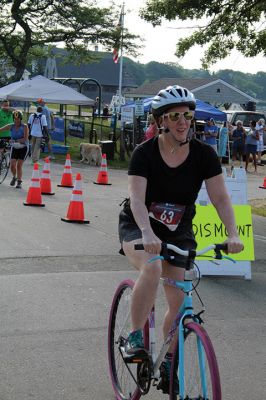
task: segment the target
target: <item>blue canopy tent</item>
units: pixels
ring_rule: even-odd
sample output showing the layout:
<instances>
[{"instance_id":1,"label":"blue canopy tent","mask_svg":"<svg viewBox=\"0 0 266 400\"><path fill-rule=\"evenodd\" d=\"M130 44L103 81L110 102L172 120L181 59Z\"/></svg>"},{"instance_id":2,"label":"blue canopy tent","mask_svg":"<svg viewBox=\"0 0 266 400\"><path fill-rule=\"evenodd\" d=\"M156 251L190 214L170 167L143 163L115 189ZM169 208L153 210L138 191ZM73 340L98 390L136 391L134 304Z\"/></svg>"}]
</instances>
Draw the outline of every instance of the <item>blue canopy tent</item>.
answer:
<instances>
[{"instance_id":1,"label":"blue canopy tent","mask_svg":"<svg viewBox=\"0 0 266 400\"><path fill-rule=\"evenodd\" d=\"M195 119L201 120L205 120L209 118L214 118L214 120L222 122L227 120L227 116L226 113L214 107L209 104L197 99L196 102ZM151 110L151 105L153 98L154 97L150 97L143 100L144 108L144 112L150 112ZM135 107L135 103L134 102L130 102L125 105L127 107Z\"/></svg>"}]
</instances>

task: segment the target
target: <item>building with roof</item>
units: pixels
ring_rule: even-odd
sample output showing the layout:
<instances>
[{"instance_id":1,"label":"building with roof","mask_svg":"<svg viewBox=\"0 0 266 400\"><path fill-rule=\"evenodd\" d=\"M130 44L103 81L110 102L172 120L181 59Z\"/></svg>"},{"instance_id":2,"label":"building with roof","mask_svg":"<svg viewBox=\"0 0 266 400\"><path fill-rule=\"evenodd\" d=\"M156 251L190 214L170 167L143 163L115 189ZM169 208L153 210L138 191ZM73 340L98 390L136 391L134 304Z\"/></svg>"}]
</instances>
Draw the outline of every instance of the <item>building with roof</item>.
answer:
<instances>
[{"instance_id":1,"label":"building with roof","mask_svg":"<svg viewBox=\"0 0 266 400\"><path fill-rule=\"evenodd\" d=\"M53 52L55 56L47 59L44 69L44 76L51 79L57 79L62 80L72 78L73 80L66 83L70 86L77 87L75 83L74 78L83 79L94 79L101 85L102 91L102 103L110 103L113 95L117 93L119 85L119 64L114 64L111 53L103 52L92 52L92 56L95 55L95 62L87 63L83 63L80 65L75 65L72 63L64 63L62 59L66 54L66 50L62 49L54 49ZM137 87L134 77L128 71L126 63L124 63L123 66L122 91L123 92ZM92 81L85 84L82 88L82 93L90 98L95 99L98 97L98 86Z\"/></svg>"},{"instance_id":2,"label":"building with roof","mask_svg":"<svg viewBox=\"0 0 266 400\"><path fill-rule=\"evenodd\" d=\"M246 108L248 104L250 107L255 104L258 100L240 90L221 79L211 78L194 79L170 78L164 78L141 85L137 88L128 89L125 93L125 97L130 99L145 98L154 96L162 89L172 85L179 85L185 87L193 92L196 98L213 105L219 107L223 106L228 109L232 103L236 103Z\"/></svg>"}]
</instances>

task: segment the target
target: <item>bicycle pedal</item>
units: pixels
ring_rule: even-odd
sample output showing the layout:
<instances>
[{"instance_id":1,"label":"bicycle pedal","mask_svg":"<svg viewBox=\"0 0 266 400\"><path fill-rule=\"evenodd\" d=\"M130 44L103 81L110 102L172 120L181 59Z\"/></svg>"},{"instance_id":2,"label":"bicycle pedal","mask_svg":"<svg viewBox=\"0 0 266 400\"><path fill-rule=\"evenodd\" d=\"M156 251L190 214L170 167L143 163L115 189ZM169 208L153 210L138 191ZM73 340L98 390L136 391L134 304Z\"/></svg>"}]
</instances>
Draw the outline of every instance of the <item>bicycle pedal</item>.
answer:
<instances>
[{"instance_id":1,"label":"bicycle pedal","mask_svg":"<svg viewBox=\"0 0 266 400\"><path fill-rule=\"evenodd\" d=\"M130 363L135 363L137 364L142 363L148 360L149 360L150 357L148 352L144 349L140 352L137 354L133 354L131 355L126 353L123 347L119 348L121 349L122 355L125 362L125 363L129 364Z\"/></svg>"}]
</instances>

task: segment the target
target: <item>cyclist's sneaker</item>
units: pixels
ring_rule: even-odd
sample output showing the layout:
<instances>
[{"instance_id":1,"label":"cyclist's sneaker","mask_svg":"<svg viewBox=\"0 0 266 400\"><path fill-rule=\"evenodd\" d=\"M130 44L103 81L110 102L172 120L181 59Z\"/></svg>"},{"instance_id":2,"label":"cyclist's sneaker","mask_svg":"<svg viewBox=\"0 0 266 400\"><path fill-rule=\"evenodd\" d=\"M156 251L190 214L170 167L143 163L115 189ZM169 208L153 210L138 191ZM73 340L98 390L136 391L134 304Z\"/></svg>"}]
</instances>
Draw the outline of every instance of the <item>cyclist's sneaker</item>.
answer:
<instances>
[{"instance_id":1,"label":"cyclist's sneaker","mask_svg":"<svg viewBox=\"0 0 266 400\"><path fill-rule=\"evenodd\" d=\"M162 391L165 394L169 394L170 388L170 376L171 366L171 362L170 360L167 360L163 361L160 367L160 380L157 386L157 389ZM179 384L177 375L175 375L174 382L174 393L177 394L179 393Z\"/></svg>"},{"instance_id":2,"label":"cyclist's sneaker","mask_svg":"<svg viewBox=\"0 0 266 400\"><path fill-rule=\"evenodd\" d=\"M17 179L14 175L10 183L10 186L15 186L15 184L17 180Z\"/></svg>"},{"instance_id":3,"label":"cyclist's sneaker","mask_svg":"<svg viewBox=\"0 0 266 400\"><path fill-rule=\"evenodd\" d=\"M23 181L19 180L17 182L16 188L21 189L22 187L22 182Z\"/></svg>"},{"instance_id":4,"label":"cyclist's sneaker","mask_svg":"<svg viewBox=\"0 0 266 400\"><path fill-rule=\"evenodd\" d=\"M147 356L147 352L144 347L143 337L142 332L142 330L138 330L131 332L128 337L124 348L126 357L137 356Z\"/></svg>"}]
</instances>

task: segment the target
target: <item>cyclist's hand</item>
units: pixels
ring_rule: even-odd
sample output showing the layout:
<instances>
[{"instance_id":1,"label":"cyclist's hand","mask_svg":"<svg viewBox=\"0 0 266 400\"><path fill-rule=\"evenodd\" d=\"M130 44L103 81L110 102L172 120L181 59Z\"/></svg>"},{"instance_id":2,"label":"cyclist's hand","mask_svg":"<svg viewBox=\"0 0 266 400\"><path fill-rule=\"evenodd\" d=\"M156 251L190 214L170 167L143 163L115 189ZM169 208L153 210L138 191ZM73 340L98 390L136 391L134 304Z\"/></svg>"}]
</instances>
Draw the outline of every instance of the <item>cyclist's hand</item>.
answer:
<instances>
[{"instance_id":1,"label":"cyclist's hand","mask_svg":"<svg viewBox=\"0 0 266 400\"><path fill-rule=\"evenodd\" d=\"M228 237L228 239L223 243L227 243L228 247L228 252L226 253L237 253L241 252L244 248L244 246L242 242L238 236L234 236L232 237Z\"/></svg>"},{"instance_id":2,"label":"cyclist's hand","mask_svg":"<svg viewBox=\"0 0 266 400\"><path fill-rule=\"evenodd\" d=\"M149 253L154 254L160 254L161 248L161 241L154 233L151 229L145 229L147 230L142 230L142 235L144 250Z\"/></svg>"}]
</instances>

